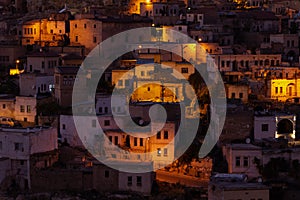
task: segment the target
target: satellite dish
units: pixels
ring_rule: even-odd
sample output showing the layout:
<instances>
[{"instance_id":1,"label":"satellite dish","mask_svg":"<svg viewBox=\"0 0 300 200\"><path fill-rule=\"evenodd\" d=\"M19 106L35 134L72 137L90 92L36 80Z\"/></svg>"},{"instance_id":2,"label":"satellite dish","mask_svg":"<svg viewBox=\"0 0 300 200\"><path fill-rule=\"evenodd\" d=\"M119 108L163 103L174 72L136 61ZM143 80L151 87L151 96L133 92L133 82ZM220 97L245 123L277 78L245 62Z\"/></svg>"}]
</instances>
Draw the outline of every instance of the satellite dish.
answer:
<instances>
[{"instance_id":1,"label":"satellite dish","mask_svg":"<svg viewBox=\"0 0 300 200\"><path fill-rule=\"evenodd\" d=\"M246 140L246 144L250 144L251 140L252 139L248 138Z\"/></svg>"}]
</instances>

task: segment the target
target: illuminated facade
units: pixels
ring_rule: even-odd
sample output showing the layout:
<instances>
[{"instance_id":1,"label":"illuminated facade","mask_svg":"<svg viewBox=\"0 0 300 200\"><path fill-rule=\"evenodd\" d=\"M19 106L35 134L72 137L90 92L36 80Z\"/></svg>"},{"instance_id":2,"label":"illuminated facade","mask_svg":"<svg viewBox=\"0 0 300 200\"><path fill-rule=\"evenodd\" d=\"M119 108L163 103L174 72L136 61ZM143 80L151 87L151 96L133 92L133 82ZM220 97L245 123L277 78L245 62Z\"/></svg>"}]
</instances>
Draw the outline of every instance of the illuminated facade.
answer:
<instances>
[{"instance_id":1,"label":"illuminated facade","mask_svg":"<svg viewBox=\"0 0 300 200\"><path fill-rule=\"evenodd\" d=\"M285 102L287 99L295 97L300 97L300 91L299 82L298 78L290 79L283 78L281 79L271 79L267 81L267 86L266 97L271 99Z\"/></svg>"}]
</instances>

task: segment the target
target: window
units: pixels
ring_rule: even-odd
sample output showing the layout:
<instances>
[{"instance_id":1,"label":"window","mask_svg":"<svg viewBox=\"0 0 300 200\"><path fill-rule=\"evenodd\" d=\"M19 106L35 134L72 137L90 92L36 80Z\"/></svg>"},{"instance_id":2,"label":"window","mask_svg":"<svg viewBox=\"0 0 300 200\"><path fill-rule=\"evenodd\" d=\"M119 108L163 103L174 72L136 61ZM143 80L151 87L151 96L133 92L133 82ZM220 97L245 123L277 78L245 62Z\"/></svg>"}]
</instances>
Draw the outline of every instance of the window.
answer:
<instances>
[{"instance_id":1,"label":"window","mask_svg":"<svg viewBox=\"0 0 300 200\"><path fill-rule=\"evenodd\" d=\"M140 138L140 146L143 146L143 138Z\"/></svg>"},{"instance_id":2,"label":"window","mask_svg":"<svg viewBox=\"0 0 300 200\"><path fill-rule=\"evenodd\" d=\"M239 98L242 99L243 97L243 93L239 93Z\"/></svg>"},{"instance_id":3,"label":"window","mask_svg":"<svg viewBox=\"0 0 300 200\"><path fill-rule=\"evenodd\" d=\"M118 136L115 136L114 140L115 138L115 145L118 145Z\"/></svg>"},{"instance_id":4,"label":"window","mask_svg":"<svg viewBox=\"0 0 300 200\"><path fill-rule=\"evenodd\" d=\"M29 105L27 105L27 113L31 113L31 106Z\"/></svg>"},{"instance_id":5,"label":"window","mask_svg":"<svg viewBox=\"0 0 300 200\"><path fill-rule=\"evenodd\" d=\"M94 28L96 28L96 24L94 24Z\"/></svg>"},{"instance_id":6,"label":"window","mask_svg":"<svg viewBox=\"0 0 300 200\"><path fill-rule=\"evenodd\" d=\"M75 42L78 42L78 36L75 36Z\"/></svg>"},{"instance_id":7,"label":"window","mask_svg":"<svg viewBox=\"0 0 300 200\"><path fill-rule=\"evenodd\" d=\"M241 165L240 161L240 157L236 157L235 160L235 165L236 167L240 167Z\"/></svg>"},{"instance_id":8,"label":"window","mask_svg":"<svg viewBox=\"0 0 300 200\"><path fill-rule=\"evenodd\" d=\"M157 138L156 136L157 139L161 139L161 133L160 130L157 134Z\"/></svg>"},{"instance_id":9,"label":"window","mask_svg":"<svg viewBox=\"0 0 300 200\"><path fill-rule=\"evenodd\" d=\"M110 126L110 120L104 120L104 126Z\"/></svg>"},{"instance_id":10,"label":"window","mask_svg":"<svg viewBox=\"0 0 300 200\"><path fill-rule=\"evenodd\" d=\"M6 104L3 104L2 107L4 109L6 109Z\"/></svg>"},{"instance_id":11,"label":"window","mask_svg":"<svg viewBox=\"0 0 300 200\"><path fill-rule=\"evenodd\" d=\"M27 117L24 117L23 121L26 122L27 122Z\"/></svg>"},{"instance_id":12,"label":"window","mask_svg":"<svg viewBox=\"0 0 300 200\"><path fill-rule=\"evenodd\" d=\"M77 28L77 24L75 24L74 27Z\"/></svg>"},{"instance_id":13,"label":"window","mask_svg":"<svg viewBox=\"0 0 300 200\"><path fill-rule=\"evenodd\" d=\"M99 107L99 113L102 113L103 111L102 107Z\"/></svg>"},{"instance_id":14,"label":"window","mask_svg":"<svg viewBox=\"0 0 300 200\"><path fill-rule=\"evenodd\" d=\"M64 124L62 124L62 129L65 130L66 129L66 125Z\"/></svg>"},{"instance_id":15,"label":"window","mask_svg":"<svg viewBox=\"0 0 300 200\"><path fill-rule=\"evenodd\" d=\"M283 89L284 88L280 87L280 93L283 93Z\"/></svg>"},{"instance_id":16,"label":"window","mask_svg":"<svg viewBox=\"0 0 300 200\"><path fill-rule=\"evenodd\" d=\"M134 146L137 146L137 139L138 138L134 137Z\"/></svg>"},{"instance_id":17,"label":"window","mask_svg":"<svg viewBox=\"0 0 300 200\"><path fill-rule=\"evenodd\" d=\"M249 157L243 157L243 165L244 167L248 167L249 163Z\"/></svg>"},{"instance_id":18,"label":"window","mask_svg":"<svg viewBox=\"0 0 300 200\"><path fill-rule=\"evenodd\" d=\"M20 112L24 113L25 111L25 106L24 105L20 105Z\"/></svg>"},{"instance_id":19,"label":"window","mask_svg":"<svg viewBox=\"0 0 300 200\"><path fill-rule=\"evenodd\" d=\"M275 93L278 94L278 87L275 87Z\"/></svg>"},{"instance_id":20,"label":"window","mask_svg":"<svg viewBox=\"0 0 300 200\"><path fill-rule=\"evenodd\" d=\"M164 131L164 139L168 139L168 131Z\"/></svg>"},{"instance_id":21,"label":"window","mask_svg":"<svg viewBox=\"0 0 300 200\"><path fill-rule=\"evenodd\" d=\"M166 157L168 154L168 149L166 148L164 148L164 156Z\"/></svg>"},{"instance_id":22,"label":"window","mask_svg":"<svg viewBox=\"0 0 300 200\"><path fill-rule=\"evenodd\" d=\"M24 151L23 147L23 143L14 143L14 150L17 151L22 151L23 152Z\"/></svg>"},{"instance_id":23,"label":"window","mask_svg":"<svg viewBox=\"0 0 300 200\"><path fill-rule=\"evenodd\" d=\"M148 86L147 91L150 92L151 88L149 87Z\"/></svg>"},{"instance_id":24,"label":"window","mask_svg":"<svg viewBox=\"0 0 300 200\"><path fill-rule=\"evenodd\" d=\"M42 69L46 68L45 67L45 62L43 60L41 64Z\"/></svg>"},{"instance_id":25,"label":"window","mask_svg":"<svg viewBox=\"0 0 300 200\"><path fill-rule=\"evenodd\" d=\"M125 86L129 86L129 80L125 80Z\"/></svg>"},{"instance_id":26,"label":"window","mask_svg":"<svg viewBox=\"0 0 300 200\"><path fill-rule=\"evenodd\" d=\"M50 33L53 34L53 30L51 28Z\"/></svg>"},{"instance_id":27,"label":"window","mask_svg":"<svg viewBox=\"0 0 300 200\"><path fill-rule=\"evenodd\" d=\"M105 113L108 113L108 107L105 107L104 109Z\"/></svg>"},{"instance_id":28,"label":"window","mask_svg":"<svg viewBox=\"0 0 300 200\"><path fill-rule=\"evenodd\" d=\"M157 148L157 156L161 156L161 148Z\"/></svg>"},{"instance_id":29,"label":"window","mask_svg":"<svg viewBox=\"0 0 300 200\"><path fill-rule=\"evenodd\" d=\"M137 186L142 186L142 177L141 176L137 176Z\"/></svg>"},{"instance_id":30,"label":"window","mask_svg":"<svg viewBox=\"0 0 300 200\"><path fill-rule=\"evenodd\" d=\"M262 124L261 129L262 132L267 132L268 130L268 124Z\"/></svg>"},{"instance_id":31,"label":"window","mask_svg":"<svg viewBox=\"0 0 300 200\"><path fill-rule=\"evenodd\" d=\"M112 136L109 136L109 140L112 144Z\"/></svg>"},{"instance_id":32,"label":"window","mask_svg":"<svg viewBox=\"0 0 300 200\"><path fill-rule=\"evenodd\" d=\"M123 80L119 80L118 82L118 86L123 86Z\"/></svg>"},{"instance_id":33,"label":"window","mask_svg":"<svg viewBox=\"0 0 300 200\"><path fill-rule=\"evenodd\" d=\"M96 120L94 120L96 119L92 120L92 127L96 127Z\"/></svg>"},{"instance_id":34,"label":"window","mask_svg":"<svg viewBox=\"0 0 300 200\"><path fill-rule=\"evenodd\" d=\"M107 170L105 170L105 178L108 178L109 176L109 171Z\"/></svg>"},{"instance_id":35,"label":"window","mask_svg":"<svg viewBox=\"0 0 300 200\"><path fill-rule=\"evenodd\" d=\"M232 93L231 96L232 99L236 98L235 97L235 93Z\"/></svg>"},{"instance_id":36,"label":"window","mask_svg":"<svg viewBox=\"0 0 300 200\"><path fill-rule=\"evenodd\" d=\"M145 76L145 72L143 71L141 71L141 76Z\"/></svg>"},{"instance_id":37,"label":"window","mask_svg":"<svg viewBox=\"0 0 300 200\"><path fill-rule=\"evenodd\" d=\"M128 176L127 184L128 186L132 186L132 176Z\"/></svg>"},{"instance_id":38,"label":"window","mask_svg":"<svg viewBox=\"0 0 300 200\"><path fill-rule=\"evenodd\" d=\"M97 43L97 37L93 37L93 42L96 43Z\"/></svg>"},{"instance_id":39,"label":"window","mask_svg":"<svg viewBox=\"0 0 300 200\"><path fill-rule=\"evenodd\" d=\"M181 68L181 73L188 73L188 68Z\"/></svg>"},{"instance_id":40,"label":"window","mask_svg":"<svg viewBox=\"0 0 300 200\"><path fill-rule=\"evenodd\" d=\"M2 150L2 145L3 147L2 141L0 141L0 150Z\"/></svg>"},{"instance_id":41,"label":"window","mask_svg":"<svg viewBox=\"0 0 300 200\"><path fill-rule=\"evenodd\" d=\"M86 26L88 25L84 24L84 28L88 27Z\"/></svg>"}]
</instances>

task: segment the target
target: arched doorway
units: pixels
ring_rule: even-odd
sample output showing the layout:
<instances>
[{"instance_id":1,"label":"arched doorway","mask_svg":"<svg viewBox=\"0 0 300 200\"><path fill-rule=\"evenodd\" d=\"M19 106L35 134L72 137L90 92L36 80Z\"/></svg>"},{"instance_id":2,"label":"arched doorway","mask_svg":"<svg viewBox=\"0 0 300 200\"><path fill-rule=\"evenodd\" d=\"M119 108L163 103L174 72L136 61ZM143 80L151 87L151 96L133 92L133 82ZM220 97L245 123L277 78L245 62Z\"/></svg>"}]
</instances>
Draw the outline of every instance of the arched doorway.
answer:
<instances>
[{"instance_id":1,"label":"arched doorway","mask_svg":"<svg viewBox=\"0 0 300 200\"><path fill-rule=\"evenodd\" d=\"M293 122L288 119L283 119L279 121L277 125L277 133L280 134L284 134L282 135L289 134L293 133L293 131L294 127Z\"/></svg>"}]
</instances>

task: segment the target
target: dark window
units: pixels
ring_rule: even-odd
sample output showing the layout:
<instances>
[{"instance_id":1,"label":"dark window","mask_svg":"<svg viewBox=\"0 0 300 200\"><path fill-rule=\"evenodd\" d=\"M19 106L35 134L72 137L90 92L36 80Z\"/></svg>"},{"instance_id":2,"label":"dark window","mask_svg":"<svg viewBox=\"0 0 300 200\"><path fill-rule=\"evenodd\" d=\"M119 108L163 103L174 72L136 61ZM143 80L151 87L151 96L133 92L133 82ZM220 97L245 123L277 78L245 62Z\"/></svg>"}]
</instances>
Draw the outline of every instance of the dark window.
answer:
<instances>
[{"instance_id":1,"label":"dark window","mask_svg":"<svg viewBox=\"0 0 300 200\"><path fill-rule=\"evenodd\" d=\"M134 146L137 146L137 139L138 138L134 137Z\"/></svg>"},{"instance_id":2,"label":"dark window","mask_svg":"<svg viewBox=\"0 0 300 200\"><path fill-rule=\"evenodd\" d=\"M66 129L66 125L64 124L62 124L62 129L65 130Z\"/></svg>"},{"instance_id":3,"label":"dark window","mask_svg":"<svg viewBox=\"0 0 300 200\"><path fill-rule=\"evenodd\" d=\"M143 138L140 138L140 146L143 146Z\"/></svg>"},{"instance_id":4,"label":"dark window","mask_svg":"<svg viewBox=\"0 0 300 200\"><path fill-rule=\"evenodd\" d=\"M128 186L132 186L132 176L128 176L127 186L128 184Z\"/></svg>"},{"instance_id":5,"label":"dark window","mask_svg":"<svg viewBox=\"0 0 300 200\"><path fill-rule=\"evenodd\" d=\"M240 161L240 157L236 157L235 162L236 167L239 167L241 165Z\"/></svg>"},{"instance_id":6,"label":"dark window","mask_svg":"<svg viewBox=\"0 0 300 200\"><path fill-rule=\"evenodd\" d=\"M115 136L115 145L118 145L118 136Z\"/></svg>"},{"instance_id":7,"label":"dark window","mask_svg":"<svg viewBox=\"0 0 300 200\"><path fill-rule=\"evenodd\" d=\"M4 110L6 108L6 104L3 104L2 107Z\"/></svg>"},{"instance_id":8,"label":"dark window","mask_svg":"<svg viewBox=\"0 0 300 200\"><path fill-rule=\"evenodd\" d=\"M248 167L249 163L249 157L243 157L243 165L244 167Z\"/></svg>"},{"instance_id":9,"label":"dark window","mask_svg":"<svg viewBox=\"0 0 300 200\"><path fill-rule=\"evenodd\" d=\"M181 73L188 73L188 68L181 68Z\"/></svg>"},{"instance_id":10,"label":"dark window","mask_svg":"<svg viewBox=\"0 0 300 200\"><path fill-rule=\"evenodd\" d=\"M164 139L168 139L168 131L164 131Z\"/></svg>"},{"instance_id":11,"label":"dark window","mask_svg":"<svg viewBox=\"0 0 300 200\"><path fill-rule=\"evenodd\" d=\"M242 99L243 97L243 93L239 93L239 98Z\"/></svg>"},{"instance_id":12,"label":"dark window","mask_svg":"<svg viewBox=\"0 0 300 200\"><path fill-rule=\"evenodd\" d=\"M141 176L137 176L137 186L142 186L142 177Z\"/></svg>"},{"instance_id":13,"label":"dark window","mask_svg":"<svg viewBox=\"0 0 300 200\"><path fill-rule=\"evenodd\" d=\"M110 126L110 120L104 120L104 126Z\"/></svg>"},{"instance_id":14,"label":"dark window","mask_svg":"<svg viewBox=\"0 0 300 200\"><path fill-rule=\"evenodd\" d=\"M109 176L109 171L107 170L105 170L105 178L108 178Z\"/></svg>"},{"instance_id":15,"label":"dark window","mask_svg":"<svg viewBox=\"0 0 300 200\"><path fill-rule=\"evenodd\" d=\"M267 124L262 124L261 129L261 131L266 132L268 131L269 125Z\"/></svg>"},{"instance_id":16,"label":"dark window","mask_svg":"<svg viewBox=\"0 0 300 200\"><path fill-rule=\"evenodd\" d=\"M160 130L157 134L157 139L161 139L161 133Z\"/></svg>"}]
</instances>

